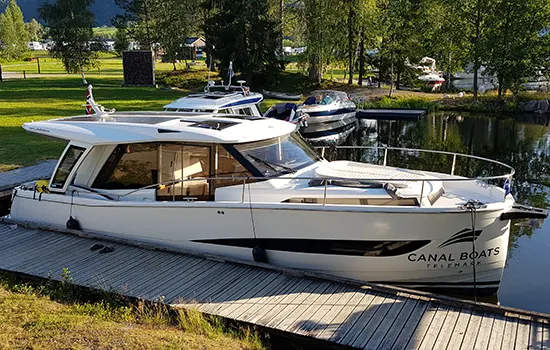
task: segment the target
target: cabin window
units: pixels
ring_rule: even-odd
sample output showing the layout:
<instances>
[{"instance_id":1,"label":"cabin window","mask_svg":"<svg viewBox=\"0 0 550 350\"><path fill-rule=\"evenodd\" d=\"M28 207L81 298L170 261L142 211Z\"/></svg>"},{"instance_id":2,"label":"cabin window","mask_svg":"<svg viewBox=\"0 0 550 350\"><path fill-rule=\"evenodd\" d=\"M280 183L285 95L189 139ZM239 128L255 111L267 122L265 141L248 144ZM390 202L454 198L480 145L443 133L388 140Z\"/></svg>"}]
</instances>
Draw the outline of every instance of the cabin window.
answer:
<instances>
[{"instance_id":1,"label":"cabin window","mask_svg":"<svg viewBox=\"0 0 550 350\"><path fill-rule=\"evenodd\" d=\"M190 198L195 198L198 200L208 200L210 192L208 177L210 176L210 147L206 146L200 146L176 144L167 144L159 144L159 158L160 166L158 174L158 182L162 184L157 193L157 199L164 200Z\"/></svg>"},{"instance_id":2,"label":"cabin window","mask_svg":"<svg viewBox=\"0 0 550 350\"><path fill-rule=\"evenodd\" d=\"M239 162L224 148L216 144L215 149L215 159L213 176L225 178L217 180L216 179L212 180L212 185L214 189L221 187L234 185L243 183L243 178L252 176L250 172ZM247 181L248 183L252 181Z\"/></svg>"},{"instance_id":3,"label":"cabin window","mask_svg":"<svg viewBox=\"0 0 550 350\"><path fill-rule=\"evenodd\" d=\"M78 161L86 149L81 147L71 145L65 153L61 162L56 171L50 186L52 188L59 189L64 188L66 182L71 172Z\"/></svg>"},{"instance_id":4,"label":"cabin window","mask_svg":"<svg viewBox=\"0 0 550 350\"><path fill-rule=\"evenodd\" d=\"M241 108L236 110L236 114L242 115L246 115L251 116L253 115L252 111L253 110L249 107L245 108Z\"/></svg>"},{"instance_id":5,"label":"cabin window","mask_svg":"<svg viewBox=\"0 0 550 350\"><path fill-rule=\"evenodd\" d=\"M138 144L118 145L109 158L101 170L92 187L106 189L136 189L157 183L158 155L158 145L153 143L148 144Z\"/></svg>"}]
</instances>

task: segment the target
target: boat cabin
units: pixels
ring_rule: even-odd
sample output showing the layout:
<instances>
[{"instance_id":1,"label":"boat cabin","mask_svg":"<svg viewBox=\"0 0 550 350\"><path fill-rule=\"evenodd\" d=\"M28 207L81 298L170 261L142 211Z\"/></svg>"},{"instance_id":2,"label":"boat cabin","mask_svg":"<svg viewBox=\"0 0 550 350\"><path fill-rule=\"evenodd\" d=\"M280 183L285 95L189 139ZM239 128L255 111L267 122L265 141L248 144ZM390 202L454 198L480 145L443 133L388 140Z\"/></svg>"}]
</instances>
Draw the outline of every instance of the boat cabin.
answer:
<instances>
[{"instance_id":1,"label":"boat cabin","mask_svg":"<svg viewBox=\"0 0 550 350\"><path fill-rule=\"evenodd\" d=\"M238 86L208 85L203 93L196 94L192 94L174 101L164 107L165 112L189 112L212 113L233 114L255 116L261 116L259 105L263 99L262 94L250 92L249 88L242 85Z\"/></svg>"}]
</instances>

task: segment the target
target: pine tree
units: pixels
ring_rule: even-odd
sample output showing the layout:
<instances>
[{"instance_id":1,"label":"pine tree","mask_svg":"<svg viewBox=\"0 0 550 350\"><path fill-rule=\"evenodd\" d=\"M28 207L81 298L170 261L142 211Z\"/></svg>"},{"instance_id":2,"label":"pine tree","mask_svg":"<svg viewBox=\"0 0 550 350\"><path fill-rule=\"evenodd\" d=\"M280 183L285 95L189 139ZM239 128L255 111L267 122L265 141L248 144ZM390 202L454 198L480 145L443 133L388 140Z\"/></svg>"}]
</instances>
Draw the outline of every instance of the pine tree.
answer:
<instances>
[{"instance_id":1,"label":"pine tree","mask_svg":"<svg viewBox=\"0 0 550 350\"><path fill-rule=\"evenodd\" d=\"M29 35L29 40L32 41L39 41L41 38L43 34L43 28L41 24L33 18L30 22L25 23L25 26L27 31Z\"/></svg>"},{"instance_id":2,"label":"pine tree","mask_svg":"<svg viewBox=\"0 0 550 350\"><path fill-rule=\"evenodd\" d=\"M8 60L15 60L23 58L28 53L28 49L27 45L28 41L28 34L26 30L23 15L15 0L10 0L4 13L0 15L0 39L1 45L0 56Z\"/></svg>"}]
</instances>

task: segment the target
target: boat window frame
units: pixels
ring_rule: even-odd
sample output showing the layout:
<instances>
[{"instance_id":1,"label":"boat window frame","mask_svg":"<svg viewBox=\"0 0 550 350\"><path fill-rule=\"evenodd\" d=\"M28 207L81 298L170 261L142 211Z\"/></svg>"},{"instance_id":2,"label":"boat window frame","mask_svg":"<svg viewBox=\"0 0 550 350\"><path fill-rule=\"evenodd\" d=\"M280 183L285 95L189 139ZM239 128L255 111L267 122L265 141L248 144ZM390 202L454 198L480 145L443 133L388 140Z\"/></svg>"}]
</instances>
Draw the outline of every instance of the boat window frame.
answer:
<instances>
[{"instance_id":1,"label":"boat window frame","mask_svg":"<svg viewBox=\"0 0 550 350\"><path fill-rule=\"evenodd\" d=\"M228 144L224 144L224 146L229 153L238 161L255 177L264 177L267 179L268 177L263 173L246 157L235 147L238 146L247 145L262 142L268 140L273 140L285 136L291 137L296 134L298 138L311 148L314 153L319 159L316 160L309 164L304 164L294 169L294 172L299 171L316 163L323 159L307 141L301 136L297 130L293 132L282 136L274 137L269 139L258 141L254 141L243 143ZM278 172L272 176L282 176L289 174L285 172Z\"/></svg>"},{"instance_id":2,"label":"boat window frame","mask_svg":"<svg viewBox=\"0 0 550 350\"><path fill-rule=\"evenodd\" d=\"M57 163L51 176L48 184L48 188L50 192L59 193L65 193L74 180L76 174L80 166L89 153L92 148L88 145L84 143L70 141L67 145ZM52 187L53 183L58 173L60 167L63 163L68 153L72 148L82 149L83 151L77 159L72 166L70 171L65 180L62 187Z\"/></svg>"}]
</instances>

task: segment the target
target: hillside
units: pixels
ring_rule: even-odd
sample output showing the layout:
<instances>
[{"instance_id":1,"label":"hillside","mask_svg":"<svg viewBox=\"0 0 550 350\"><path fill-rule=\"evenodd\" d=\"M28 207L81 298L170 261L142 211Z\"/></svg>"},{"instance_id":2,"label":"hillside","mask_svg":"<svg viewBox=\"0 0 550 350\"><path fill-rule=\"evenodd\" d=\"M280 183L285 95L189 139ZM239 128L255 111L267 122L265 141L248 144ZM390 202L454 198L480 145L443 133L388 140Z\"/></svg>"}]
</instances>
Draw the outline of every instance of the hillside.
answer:
<instances>
[{"instance_id":1,"label":"hillside","mask_svg":"<svg viewBox=\"0 0 550 350\"><path fill-rule=\"evenodd\" d=\"M97 26L110 25L112 17L119 13L120 9L115 4L114 0L96 0L92 7L92 9L96 17ZM29 21L33 18L39 20L38 9L44 0L17 0L18 4L21 8L25 18L25 21ZM7 1L0 0L0 12L3 11L7 3Z\"/></svg>"}]
</instances>

